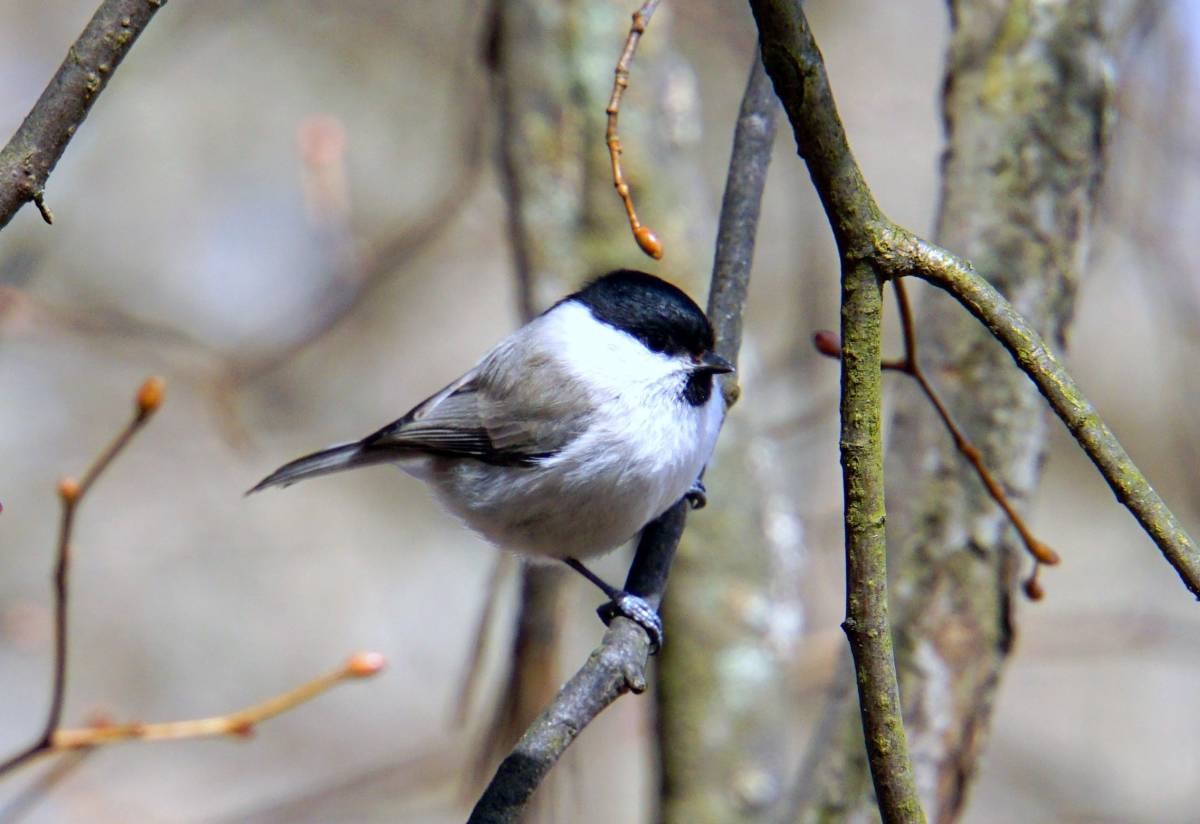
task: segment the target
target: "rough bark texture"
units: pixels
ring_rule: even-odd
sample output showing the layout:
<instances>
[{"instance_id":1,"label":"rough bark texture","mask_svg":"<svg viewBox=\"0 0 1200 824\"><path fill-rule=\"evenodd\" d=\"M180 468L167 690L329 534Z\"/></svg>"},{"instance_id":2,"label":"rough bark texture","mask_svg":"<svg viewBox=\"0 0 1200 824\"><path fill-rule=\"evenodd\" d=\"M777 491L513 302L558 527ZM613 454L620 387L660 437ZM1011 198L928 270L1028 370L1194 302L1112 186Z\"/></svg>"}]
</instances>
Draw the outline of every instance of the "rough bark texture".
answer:
<instances>
[{"instance_id":1,"label":"rough bark texture","mask_svg":"<svg viewBox=\"0 0 1200 824\"><path fill-rule=\"evenodd\" d=\"M109 79L156 12L167 0L106 0L98 8L33 108L0 154L0 228L4 227L23 204L32 201L38 204L46 221L51 221L42 201L43 189L51 173Z\"/></svg>"},{"instance_id":2,"label":"rough bark texture","mask_svg":"<svg viewBox=\"0 0 1200 824\"><path fill-rule=\"evenodd\" d=\"M951 4L954 28L948 62L944 107L948 135L938 242L970 260L1047 339L1062 346L1086 249L1086 236L1102 167L1104 135L1109 115L1109 52L1101 27L1099 0L1042 4L960 0ZM918 393L902 385L889 438L888 467L893 610L904 711L921 798L933 821L953 821L960 815L987 731L996 687L1013 639L1012 600L1022 555L1016 535L957 452L944 429ZM987 332L950 299L935 295L917 315L923 365L964 430L982 449L986 463L1003 481L1018 508L1025 508L1036 487L1044 455L1047 414L1042 398ZM846 678L816 745L802 821L872 820L876 815L867 780L852 685Z\"/></svg>"}]
</instances>

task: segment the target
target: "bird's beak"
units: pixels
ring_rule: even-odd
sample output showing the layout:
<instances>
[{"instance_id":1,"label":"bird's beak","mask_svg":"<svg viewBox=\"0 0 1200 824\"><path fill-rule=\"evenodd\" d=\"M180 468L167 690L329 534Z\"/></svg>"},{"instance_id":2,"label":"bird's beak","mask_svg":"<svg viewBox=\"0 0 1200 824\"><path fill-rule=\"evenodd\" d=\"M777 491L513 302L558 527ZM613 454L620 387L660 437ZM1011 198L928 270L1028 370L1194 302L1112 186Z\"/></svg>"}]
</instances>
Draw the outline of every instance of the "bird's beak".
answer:
<instances>
[{"instance_id":1,"label":"bird's beak","mask_svg":"<svg viewBox=\"0 0 1200 824\"><path fill-rule=\"evenodd\" d=\"M700 358L695 368L695 372L706 372L712 374L720 374L731 373L735 371L735 367L728 360L713 352L708 352Z\"/></svg>"}]
</instances>

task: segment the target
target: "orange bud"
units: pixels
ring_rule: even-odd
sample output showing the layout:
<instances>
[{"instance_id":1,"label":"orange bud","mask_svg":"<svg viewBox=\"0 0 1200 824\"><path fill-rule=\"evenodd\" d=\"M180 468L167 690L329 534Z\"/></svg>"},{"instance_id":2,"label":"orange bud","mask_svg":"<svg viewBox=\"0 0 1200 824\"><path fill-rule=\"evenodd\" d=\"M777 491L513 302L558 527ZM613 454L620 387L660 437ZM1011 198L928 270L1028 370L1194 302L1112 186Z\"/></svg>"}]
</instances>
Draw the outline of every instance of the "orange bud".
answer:
<instances>
[{"instance_id":1,"label":"orange bud","mask_svg":"<svg viewBox=\"0 0 1200 824\"><path fill-rule=\"evenodd\" d=\"M104 729L109 728L115 725L115 720L109 712L103 709L96 709L88 716L87 725L93 729Z\"/></svg>"},{"instance_id":2,"label":"orange bud","mask_svg":"<svg viewBox=\"0 0 1200 824\"><path fill-rule=\"evenodd\" d=\"M837 359L841 357L841 350L839 337L836 333L826 330L819 330L813 336L813 342L816 349L819 353L828 357Z\"/></svg>"},{"instance_id":3,"label":"orange bud","mask_svg":"<svg viewBox=\"0 0 1200 824\"><path fill-rule=\"evenodd\" d=\"M1023 583L1023 589L1026 596L1033 601L1039 601L1043 599L1045 593L1037 577L1037 573L1035 568L1035 572Z\"/></svg>"},{"instance_id":4,"label":"orange bud","mask_svg":"<svg viewBox=\"0 0 1200 824\"><path fill-rule=\"evenodd\" d=\"M144 381L139 390L136 397L137 408L139 416L144 417L154 412L162 405L165 389L165 380L158 376L151 376Z\"/></svg>"},{"instance_id":5,"label":"orange bud","mask_svg":"<svg viewBox=\"0 0 1200 824\"><path fill-rule=\"evenodd\" d=\"M381 653L368 651L355 654L348 661L346 667L346 673L350 676L357 678L371 677L382 670L387 662Z\"/></svg>"},{"instance_id":6,"label":"orange bud","mask_svg":"<svg viewBox=\"0 0 1200 824\"><path fill-rule=\"evenodd\" d=\"M661 242L655 233L646 226L639 226L634 233L635 239L642 251L656 260L660 260L663 256L663 247Z\"/></svg>"},{"instance_id":7,"label":"orange bud","mask_svg":"<svg viewBox=\"0 0 1200 824\"><path fill-rule=\"evenodd\" d=\"M254 723L249 721L241 721L232 725L228 730L228 734L235 736L246 738L253 736L255 729Z\"/></svg>"},{"instance_id":8,"label":"orange bud","mask_svg":"<svg viewBox=\"0 0 1200 824\"><path fill-rule=\"evenodd\" d=\"M1052 548L1038 540L1031 540L1028 547L1039 563L1047 565L1056 565L1061 562L1061 558Z\"/></svg>"},{"instance_id":9,"label":"orange bud","mask_svg":"<svg viewBox=\"0 0 1200 824\"><path fill-rule=\"evenodd\" d=\"M79 483L76 479L69 477L63 477L58 483L57 490L60 497L64 502L70 503L75 501L78 497L80 493L80 487Z\"/></svg>"}]
</instances>

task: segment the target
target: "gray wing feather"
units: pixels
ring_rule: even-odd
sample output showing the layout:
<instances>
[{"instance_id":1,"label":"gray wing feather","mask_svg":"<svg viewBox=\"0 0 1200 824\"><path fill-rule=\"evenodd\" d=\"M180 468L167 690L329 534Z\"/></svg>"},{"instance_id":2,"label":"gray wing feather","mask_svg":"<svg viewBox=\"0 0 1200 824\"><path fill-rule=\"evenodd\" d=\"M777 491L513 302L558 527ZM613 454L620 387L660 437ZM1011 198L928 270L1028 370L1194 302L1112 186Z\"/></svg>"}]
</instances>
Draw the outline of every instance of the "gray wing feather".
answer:
<instances>
[{"instance_id":1,"label":"gray wing feather","mask_svg":"<svg viewBox=\"0 0 1200 824\"><path fill-rule=\"evenodd\" d=\"M513 362L512 348L502 346L493 351L480 365L412 410L409 414L366 438L361 444L368 450L410 450L474 458L491 464L530 465L558 453L587 427L592 408L588 393L557 366L557 360L537 352Z\"/></svg>"}]
</instances>

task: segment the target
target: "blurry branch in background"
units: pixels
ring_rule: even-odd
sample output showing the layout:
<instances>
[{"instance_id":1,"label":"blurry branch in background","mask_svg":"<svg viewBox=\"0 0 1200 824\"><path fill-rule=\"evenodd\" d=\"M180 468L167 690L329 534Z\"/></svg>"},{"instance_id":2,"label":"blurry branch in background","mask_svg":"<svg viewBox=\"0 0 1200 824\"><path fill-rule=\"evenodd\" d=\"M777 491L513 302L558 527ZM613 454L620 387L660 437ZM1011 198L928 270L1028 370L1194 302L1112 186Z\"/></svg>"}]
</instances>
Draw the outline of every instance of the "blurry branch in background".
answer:
<instances>
[{"instance_id":1,"label":"blurry branch in background","mask_svg":"<svg viewBox=\"0 0 1200 824\"><path fill-rule=\"evenodd\" d=\"M646 631L621 616L614 618L600 645L523 735L510 755L505 758L471 814L471 824L493 824L518 821L534 791L583 728L626 691L641 692L646 689L645 668L649 649ZM760 94L761 86L752 77L743 99L718 227L718 242L709 294L708 314L717 333L716 352L736 362L741 341L742 323L762 193L773 140L774 98ZM643 530L624 589L658 608L665 591L671 562L685 526L687 506L682 500ZM727 406L737 400L736 387L725 392Z\"/></svg>"},{"instance_id":2,"label":"blurry branch in background","mask_svg":"<svg viewBox=\"0 0 1200 824\"><path fill-rule=\"evenodd\" d=\"M337 685L348 680L370 677L380 672L385 663L382 655L374 652L361 652L352 656L341 666L285 692L245 708L222 715L197 719L150 723L141 722L121 723L98 722L84 728L56 730L53 736L54 749L68 750L132 740L157 741L224 736L246 737L252 734L259 723L271 719L315 698Z\"/></svg>"},{"instance_id":3,"label":"blurry branch in background","mask_svg":"<svg viewBox=\"0 0 1200 824\"><path fill-rule=\"evenodd\" d=\"M162 378L150 377L143 383L136 395L134 415L116 437L98 456L80 480L65 476L58 484L62 513L57 544L54 584L54 651L50 705L41 733L34 742L0 763L0 777L43 755L55 752L76 751L114 742L132 740L172 740L223 735L244 736L250 734L257 723L276 716L312 699L345 680L368 677L382 670L384 659L378 653L364 652L354 655L341 667L285 693L241 710L215 717L175 722L114 724L106 720L99 720L85 728L62 729L61 722L66 686L68 634L69 575L74 527L78 508L99 478L161 406L165 394Z\"/></svg>"},{"instance_id":4,"label":"blurry branch in background","mask_svg":"<svg viewBox=\"0 0 1200 824\"><path fill-rule=\"evenodd\" d=\"M301 323L292 338L276 348L248 356L233 355L229 367L234 385L246 384L279 367L316 342L354 312L417 253L445 235L477 184L483 165L483 131L468 120L475 108L464 104L464 121L461 125L461 164L453 178L438 186L438 194L427 202L425 211L381 241L370 245L356 241L351 223L351 203L347 166L347 137L341 123L332 116L314 116L301 123L297 131L297 143L302 169L302 179L310 222L330 248L330 258L334 264L324 287L312 301L313 312Z\"/></svg>"},{"instance_id":5,"label":"blurry branch in background","mask_svg":"<svg viewBox=\"0 0 1200 824\"><path fill-rule=\"evenodd\" d=\"M0 228L4 227L25 202L34 202L47 223L52 223L52 214L43 200L44 188L50 174L115 70L154 15L167 0L106 0L99 7L36 103L0 154Z\"/></svg>"},{"instance_id":6,"label":"blurry branch in background","mask_svg":"<svg viewBox=\"0 0 1200 824\"><path fill-rule=\"evenodd\" d=\"M53 628L54 650L50 706L39 738L26 748L0 763L0 776L55 746L54 737L59 728L65 696L68 631L69 579L72 536L78 507L101 475L161 406L165 387L161 378L151 377L144 382L137 393L133 418L98 456L80 480L65 476L59 481L58 490L62 511L57 542L54 578L54 623Z\"/></svg>"},{"instance_id":7,"label":"blurry branch in background","mask_svg":"<svg viewBox=\"0 0 1200 824\"><path fill-rule=\"evenodd\" d=\"M657 660L654 716L660 791L658 820L664 824L735 820L747 824L781 822L779 803L795 749L791 630L801 611L787 548L768 533L772 495L787 496L763 472L761 456L767 446L756 433L751 409L726 421L704 480L715 493L715 505L691 523L673 568L663 616L673 635ZM743 336L743 310L749 285L762 201L781 109L755 45L734 127L730 160L717 230L706 313L714 329L718 354L737 364ZM741 391L731 376L721 382L727 404L732 405Z\"/></svg>"},{"instance_id":8,"label":"blurry branch in background","mask_svg":"<svg viewBox=\"0 0 1200 824\"><path fill-rule=\"evenodd\" d=\"M419 215L376 243L366 243L356 238L351 221L352 201L347 172L347 137L339 120L326 116L312 116L297 128L297 147L301 168L301 181L311 227L329 251L330 268L324 283L310 302L310 311L298 314L288 338L269 347L244 347L227 352L164 324L149 322L116 308L88 306L85 310L59 305L15 287L0 285L0 330L47 323L85 337L115 337L125 344L132 340L152 345L155 353L177 371L186 369L182 362L196 362L197 381L206 387L224 436L235 445L247 439L235 408L236 392L280 368L322 339L361 307L423 250L446 234L478 183L483 165L483 131L467 123L472 107L464 104L461 144L463 162Z\"/></svg>"},{"instance_id":9,"label":"blurry branch in background","mask_svg":"<svg viewBox=\"0 0 1200 824\"><path fill-rule=\"evenodd\" d=\"M1038 579L1041 566L1060 564L1060 556L1049 546L1034 536L1024 519L1016 510L1003 487L984 463L982 453L961 430L921 368L917 355L917 332L911 305L903 280L895 278L892 282L901 321L904 350L903 358L882 361L881 368L886 371L896 371L910 376L933 408L952 439L956 448L975 470L988 494L1002 510L1020 537L1024 546L1034 562L1034 567L1024 584L1026 595L1032 600L1039 600L1045 595ZM814 347L823 355L836 359L841 357L840 343L836 334L828 331L820 331L814 334Z\"/></svg>"},{"instance_id":10,"label":"blurry branch in background","mask_svg":"<svg viewBox=\"0 0 1200 824\"><path fill-rule=\"evenodd\" d=\"M632 24L621 55L616 65L613 89L606 110L607 119L606 142L610 156L614 186L623 203L635 240L642 251L656 260L663 258L663 249L661 241L649 227L641 224L637 215L629 187L623 176L620 158L623 149L618 132L618 121L621 98L629 83L629 70L639 42L660 0L647 0L632 16Z\"/></svg>"}]
</instances>

